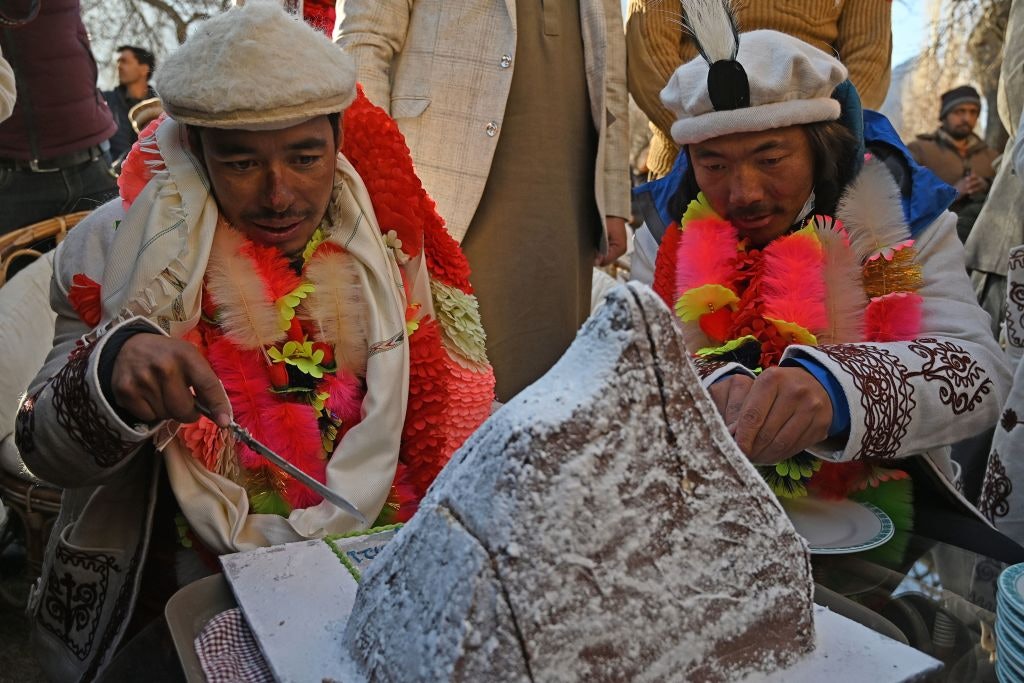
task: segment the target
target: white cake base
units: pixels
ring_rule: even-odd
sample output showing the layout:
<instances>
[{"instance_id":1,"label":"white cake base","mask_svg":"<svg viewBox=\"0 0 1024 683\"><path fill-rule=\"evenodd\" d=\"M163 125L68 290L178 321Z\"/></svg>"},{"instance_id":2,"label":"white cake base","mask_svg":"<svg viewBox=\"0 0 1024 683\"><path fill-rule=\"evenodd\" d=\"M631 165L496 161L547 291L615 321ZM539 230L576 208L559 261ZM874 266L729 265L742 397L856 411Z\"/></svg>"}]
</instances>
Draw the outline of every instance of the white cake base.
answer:
<instances>
[{"instance_id":1,"label":"white cake base","mask_svg":"<svg viewBox=\"0 0 1024 683\"><path fill-rule=\"evenodd\" d=\"M862 683L867 680L876 683L901 683L922 680L941 669L942 663L926 654L892 639L819 605L814 605L814 616L816 639L815 649L791 667L766 675L751 675L742 679L743 683L779 683L825 681L832 683Z\"/></svg>"},{"instance_id":2,"label":"white cake base","mask_svg":"<svg viewBox=\"0 0 1024 683\"><path fill-rule=\"evenodd\" d=\"M342 635L358 587L350 573L323 541L308 541L239 553L222 558L226 576L271 670L278 681L349 680L350 671L342 660ZM814 608L816 647L811 653L789 668L766 675L752 675L742 679L746 683L862 683L901 683L920 680L942 668L941 662L917 650L893 640L817 604Z\"/></svg>"}]
</instances>

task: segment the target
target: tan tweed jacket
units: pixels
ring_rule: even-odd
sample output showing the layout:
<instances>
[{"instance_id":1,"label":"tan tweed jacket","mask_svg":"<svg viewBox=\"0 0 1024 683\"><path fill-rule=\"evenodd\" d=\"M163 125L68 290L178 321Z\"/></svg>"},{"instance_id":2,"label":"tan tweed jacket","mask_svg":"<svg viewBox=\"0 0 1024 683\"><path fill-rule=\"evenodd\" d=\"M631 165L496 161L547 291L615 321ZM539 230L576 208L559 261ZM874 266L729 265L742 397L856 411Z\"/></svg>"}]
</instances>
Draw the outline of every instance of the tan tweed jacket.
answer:
<instances>
[{"instance_id":1,"label":"tan tweed jacket","mask_svg":"<svg viewBox=\"0 0 1024 683\"><path fill-rule=\"evenodd\" d=\"M890 22L891 0L733 0L742 31L773 29L796 37L838 57L847 68L866 108L875 109L880 107L887 93L890 78L891 40ZM648 163L651 173L658 177L668 174L678 151L668 131L675 117L660 103L659 93L677 67L696 56L696 48L681 26L679 3L668 0L629 0L626 40L628 53L629 91L651 120L654 133Z\"/></svg>"},{"instance_id":2,"label":"tan tweed jacket","mask_svg":"<svg viewBox=\"0 0 1024 683\"><path fill-rule=\"evenodd\" d=\"M515 63L516 33L515 0L339 0L335 40L357 60L358 78L370 100L388 110L407 139L419 175L455 239L461 241L480 202L500 132ZM600 215L629 217L628 126L624 39L619 0L579 0L585 53L586 74L593 120L599 135L595 179L595 194Z\"/></svg>"}]
</instances>

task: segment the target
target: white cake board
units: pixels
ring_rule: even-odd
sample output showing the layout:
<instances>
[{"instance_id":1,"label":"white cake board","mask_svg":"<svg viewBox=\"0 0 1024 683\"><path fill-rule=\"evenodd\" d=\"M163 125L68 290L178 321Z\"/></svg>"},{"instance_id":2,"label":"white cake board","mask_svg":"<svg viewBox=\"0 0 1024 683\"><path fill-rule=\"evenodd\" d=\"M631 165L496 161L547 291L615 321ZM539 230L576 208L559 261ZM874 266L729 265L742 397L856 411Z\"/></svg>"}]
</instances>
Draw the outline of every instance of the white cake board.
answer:
<instances>
[{"instance_id":1,"label":"white cake board","mask_svg":"<svg viewBox=\"0 0 1024 683\"><path fill-rule=\"evenodd\" d=\"M772 673L751 675L742 679L743 683L786 683L827 681L831 683L900 683L924 680L942 668L943 663L920 651L894 640L819 605L814 605L814 620L816 635L816 647L811 653L789 668Z\"/></svg>"},{"instance_id":2,"label":"white cake board","mask_svg":"<svg viewBox=\"0 0 1024 683\"><path fill-rule=\"evenodd\" d=\"M342 640L345 624L353 606L358 584L324 541L307 541L228 555L221 558L226 577L275 678L281 683L347 679L343 665ZM750 675L742 679L745 683L863 683L900 683L920 680L942 668L941 662L917 650L893 640L817 604L814 608L816 649L789 668L769 674ZM353 545L353 552L363 552L363 548Z\"/></svg>"},{"instance_id":3,"label":"white cake board","mask_svg":"<svg viewBox=\"0 0 1024 683\"><path fill-rule=\"evenodd\" d=\"M347 619L353 606L358 583L324 541L315 540L265 548L221 557L225 575L273 674L280 683L341 680L342 636Z\"/></svg>"}]
</instances>

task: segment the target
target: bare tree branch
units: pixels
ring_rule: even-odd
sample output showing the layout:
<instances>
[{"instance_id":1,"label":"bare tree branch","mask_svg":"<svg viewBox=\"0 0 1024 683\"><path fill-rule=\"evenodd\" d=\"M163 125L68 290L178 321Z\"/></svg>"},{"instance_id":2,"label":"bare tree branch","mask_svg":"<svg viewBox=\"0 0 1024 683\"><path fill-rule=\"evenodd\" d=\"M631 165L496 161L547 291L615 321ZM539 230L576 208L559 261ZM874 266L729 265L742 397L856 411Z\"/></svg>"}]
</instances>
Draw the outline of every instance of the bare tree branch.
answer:
<instances>
[{"instance_id":1,"label":"bare tree branch","mask_svg":"<svg viewBox=\"0 0 1024 683\"><path fill-rule=\"evenodd\" d=\"M101 72L101 87L108 88L116 85L115 48L123 44L139 45L151 50L156 57L158 66L166 55L185 39L195 23L222 11L232 4L231 0L81 0L81 10Z\"/></svg>"},{"instance_id":2,"label":"bare tree branch","mask_svg":"<svg viewBox=\"0 0 1024 683\"><path fill-rule=\"evenodd\" d=\"M924 47L907 74L901 76L902 82L895 82L890 98L898 101L895 113L891 111L894 125L905 140L933 129L938 125L939 94L957 85L971 84L977 87L986 103L986 137L998 147L1002 133L996 113L996 94L1005 26L1011 0L929 0L926 4L920 0L898 0L915 11L926 11L929 16L929 35Z\"/></svg>"}]
</instances>

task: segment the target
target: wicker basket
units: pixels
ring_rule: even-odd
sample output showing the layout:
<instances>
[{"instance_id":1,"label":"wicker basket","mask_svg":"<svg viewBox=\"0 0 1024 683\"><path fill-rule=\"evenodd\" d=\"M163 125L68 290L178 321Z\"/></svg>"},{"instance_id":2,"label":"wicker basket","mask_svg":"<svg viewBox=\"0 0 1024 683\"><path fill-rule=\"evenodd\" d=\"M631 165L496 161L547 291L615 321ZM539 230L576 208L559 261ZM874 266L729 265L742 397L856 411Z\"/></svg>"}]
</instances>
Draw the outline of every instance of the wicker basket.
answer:
<instances>
[{"instance_id":1,"label":"wicker basket","mask_svg":"<svg viewBox=\"0 0 1024 683\"><path fill-rule=\"evenodd\" d=\"M9 268L16 259L27 257L37 258L49 248L48 241L52 240L59 245L68 231L88 215L90 210L66 214L42 221L17 229L0 236L0 285L6 282Z\"/></svg>"}]
</instances>

